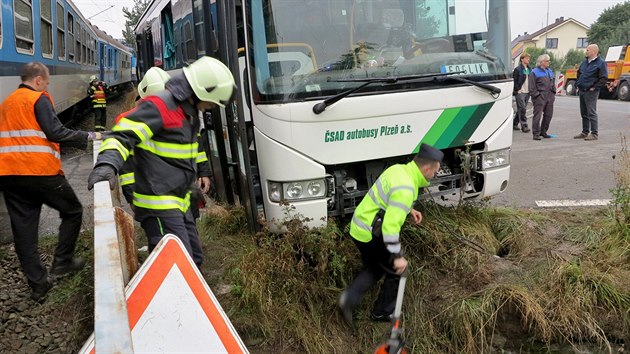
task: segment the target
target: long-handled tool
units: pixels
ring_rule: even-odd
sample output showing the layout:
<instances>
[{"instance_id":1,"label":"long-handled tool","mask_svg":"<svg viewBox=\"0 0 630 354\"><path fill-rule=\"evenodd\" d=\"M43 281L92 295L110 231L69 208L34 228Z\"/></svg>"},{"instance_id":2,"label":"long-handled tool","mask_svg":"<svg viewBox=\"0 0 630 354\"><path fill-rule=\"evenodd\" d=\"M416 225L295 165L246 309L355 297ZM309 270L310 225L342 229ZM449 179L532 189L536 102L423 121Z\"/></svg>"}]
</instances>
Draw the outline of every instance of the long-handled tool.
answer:
<instances>
[{"instance_id":1,"label":"long-handled tool","mask_svg":"<svg viewBox=\"0 0 630 354\"><path fill-rule=\"evenodd\" d=\"M375 351L375 354L408 354L409 352L404 346L405 343L403 337L403 329L401 323L402 308L404 292L407 278L407 268L401 276L399 284L394 312L392 318L392 327L389 340L385 343L378 346Z\"/></svg>"}]
</instances>

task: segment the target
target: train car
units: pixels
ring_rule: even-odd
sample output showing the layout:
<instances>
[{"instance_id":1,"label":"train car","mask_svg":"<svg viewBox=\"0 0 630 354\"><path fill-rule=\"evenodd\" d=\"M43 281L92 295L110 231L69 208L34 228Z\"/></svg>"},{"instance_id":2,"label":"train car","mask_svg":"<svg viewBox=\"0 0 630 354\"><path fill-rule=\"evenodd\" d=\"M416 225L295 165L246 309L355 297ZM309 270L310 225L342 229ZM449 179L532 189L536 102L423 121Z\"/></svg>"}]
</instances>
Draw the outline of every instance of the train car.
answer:
<instances>
[{"instance_id":1,"label":"train car","mask_svg":"<svg viewBox=\"0 0 630 354\"><path fill-rule=\"evenodd\" d=\"M63 122L73 118L75 112L89 108L89 101L87 95L87 88L89 77L95 74L104 80L111 80L110 86L118 86L131 82L131 51L91 24L70 0L1 0L0 27L0 101L4 100L20 84L19 71L25 63L36 61L42 62L49 68L51 76L48 90L54 101L56 110Z\"/></svg>"},{"instance_id":2,"label":"train car","mask_svg":"<svg viewBox=\"0 0 630 354\"><path fill-rule=\"evenodd\" d=\"M99 71L98 75L101 80L107 83L110 88L115 88L119 86L127 86L132 80L132 51L108 34L96 27L93 27L98 37Z\"/></svg>"}]
</instances>

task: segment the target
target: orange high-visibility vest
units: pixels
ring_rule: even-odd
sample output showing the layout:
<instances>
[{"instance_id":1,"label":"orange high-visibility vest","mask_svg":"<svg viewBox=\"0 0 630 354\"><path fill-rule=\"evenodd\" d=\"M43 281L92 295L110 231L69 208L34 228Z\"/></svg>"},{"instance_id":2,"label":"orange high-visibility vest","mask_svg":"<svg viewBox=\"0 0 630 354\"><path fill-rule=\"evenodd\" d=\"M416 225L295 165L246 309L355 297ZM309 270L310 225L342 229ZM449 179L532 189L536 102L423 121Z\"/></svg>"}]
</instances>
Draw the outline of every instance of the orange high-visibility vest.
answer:
<instances>
[{"instance_id":1,"label":"orange high-visibility vest","mask_svg":"<svg viewBox=\"0 0 630 354\"><path fill-rule=\"evenodd\" d=\"M102 85L98 85L90 87L93 91L92 98L92 102L93 108L105 108L106 106L106 98L105 91Z\"/></svg>"},{"instance_id":2,"label":"orange high-visibility vest","mask_svg":"<svg viewBox=\"0 0 630 354\"><path fill-rule=\"evenodd\" d=\"M52 102L52 98L45 92L40 92L25 88L17 88L0 106L0 176L11 175L48 176L62 174L59 144L49 141L36 120L35 113L35 104L42 95L46 95Z\"/></svg>"}]
</instances>

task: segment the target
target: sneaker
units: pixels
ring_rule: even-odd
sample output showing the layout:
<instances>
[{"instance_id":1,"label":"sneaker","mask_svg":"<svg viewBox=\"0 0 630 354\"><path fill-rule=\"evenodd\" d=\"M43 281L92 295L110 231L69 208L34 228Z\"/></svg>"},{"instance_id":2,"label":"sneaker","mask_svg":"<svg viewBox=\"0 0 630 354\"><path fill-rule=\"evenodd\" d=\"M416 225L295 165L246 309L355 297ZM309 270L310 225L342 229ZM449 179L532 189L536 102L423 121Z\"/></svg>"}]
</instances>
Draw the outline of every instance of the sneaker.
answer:
<instances>
[{"instance_id":1,"label":"sneaker","mask_svg":"<svg viewBox=\"0 0 630 354\"><path fill-rule=\"evenodd\" d=\"M598 135L596 134L591 134L589 135L585 138L584 139L585 141L589 141L598 140Z\"/></svg>"},{"instance_id":2,"label":"sneaker","mask_svg":"<svg viewBox=\"0 0 630 354\"><path fill-rule=\"evenodd\" d=\"M70 261L60 262L54 261L49 274L56 275L61 275L72 272L81 270L85 265L85 260L81 257L73 257Z\"/></svg>"},{"instance_id":3,"label":"sneaker","mask_svg":"<svg viewBox=\"0 0 630 354\"><path fill-rule=\"evenodd\" d=\"M341 313L345 321L349 326L353 326L353 311L351 307L348 303L347 295L347 291L344 290L341 294L339 299L338 306Z\"/></svg>"},{"instance_id":4,"label":"sneaker","mask_svg":"<svg viewBox=\"0 0 630 354\"><path fill-rule=\"evenodd\" d=\"M574 135L574 139L584 139L589 135L586 133L581 132L581 133L575 136Z\"/></svg>"},{"instance_id":5,"label":"sneaker","mask_svg":"<svg viewBox=\"0 0 630 354\"><path fill-rule=\"evenodd\" d=\"M540 135L542 138L546 138L547 139L551 138L551 136L545 133L541 133Z\"/></svg>"},{"instance_id":6,"label":"sneaker","mask_svg":"<svg viewBox=\"0 0 630 354\"><path fill-rule=\"evenodd\" d=\"M523 127L525 128L522 128L522 132L525 133L527 133L531 131L532 130L527 127Z\"/></svg>"},{"instance_id":7,"label":"sneaker","mask_svg":"<svg viewBox=\"0 0 630 354\"><path fill-rule=\"evenodd\" d=\"M391 321L392 317L391 314L380 314L372 312L370 318L372 321L379 322L387 322Z\"/></svg>"},{"instance_id":8,"label":"sneaker","mask_svg":"<svg viewBox=\"0 0 630 354\"><path fill-rule=\"evenodd\" d=\"M518 125L514 125L513 128L513 130L519 130L519 129Z\"/></svg>"},{"instance_id":9,"label":"sneaker","mask_svg":"<svg viewBox=\"0 0 630 354\"><path fill-rule=\"evenodd\" d=\"M42 284L38 284L33 286L32 287L31 299L39 303L43 303L45 301L46 297L46 296L49 291L53 286L53 280L49 275L46 280L47 281Z\"/></svg>"},{"instance_id":10,"label":"sneaker","mask_svg":"<svg viewBox=\"0 0 630 354\"><path fill-rule=\"evenodd\" d=\"M541 136L533 136L533 140L537 140L538 141L542 139Z\"/></svg>"}]
</instances>

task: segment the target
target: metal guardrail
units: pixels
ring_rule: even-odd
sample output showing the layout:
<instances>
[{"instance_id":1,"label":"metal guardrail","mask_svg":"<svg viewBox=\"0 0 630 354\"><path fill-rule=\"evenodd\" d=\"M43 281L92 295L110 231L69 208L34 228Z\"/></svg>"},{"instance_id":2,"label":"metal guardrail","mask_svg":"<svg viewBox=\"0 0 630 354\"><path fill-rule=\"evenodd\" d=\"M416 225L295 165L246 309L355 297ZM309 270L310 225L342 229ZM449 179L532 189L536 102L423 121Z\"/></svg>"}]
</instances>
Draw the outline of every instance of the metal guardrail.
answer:
<instances>
[{"instance_id":1,"label":"metal guardrail","mask_svg":"<svg viewBox=\"0 0 630 354\"><path fill-rule=\"evenodd\" d=\"M126 299L124 291L125 287L125 278L123 273L124 261L120 250L111 192L108 181L104 181L95 184L94 189L94 301L94 327L95 353L121 353L130 354L134 353L128 315ZM96 161L101 142L95 140L93 148L94 161Z\"/></svg>"}]
</instances>

